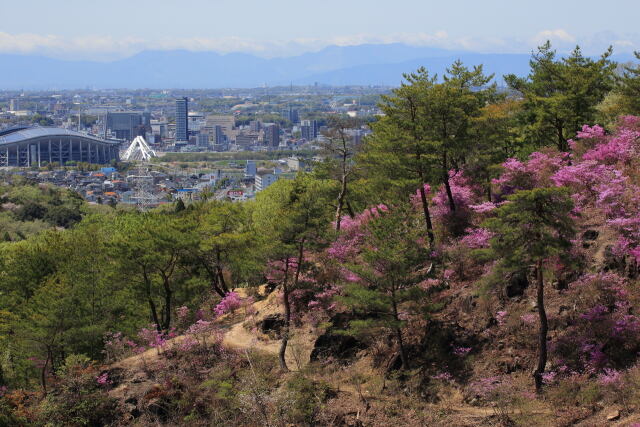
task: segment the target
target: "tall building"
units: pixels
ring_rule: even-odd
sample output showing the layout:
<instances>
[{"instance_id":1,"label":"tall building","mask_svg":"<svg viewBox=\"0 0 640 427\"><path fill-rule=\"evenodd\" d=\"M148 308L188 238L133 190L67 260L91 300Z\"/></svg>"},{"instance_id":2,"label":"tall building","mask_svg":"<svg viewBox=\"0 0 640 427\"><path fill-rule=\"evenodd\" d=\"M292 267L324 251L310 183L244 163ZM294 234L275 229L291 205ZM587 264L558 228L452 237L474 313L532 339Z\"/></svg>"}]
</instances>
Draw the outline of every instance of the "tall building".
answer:
<instances>
[{"instance_id":1,"label":"tall building","mask_svg":"<svg viewBox=\"0 0 640 427\"><path fill-rule=\"evenodd\" d=\"M317 139L319 133L319 129L318 124L316 120L303 120L301 123L301 137L309 141Z\"/></svg>"},{"instance_id":2,"label":"tall building","mask_svg":"<svg viewBox=\"0 0 640 427\"><path fill-rule=\"evenodd\" d=\"M106 127L106 133L112 135L117 139L121 139L129 141L133 140L137 136L144 136L150 125L150 113L146 112L144 113L133 111L121 111L119 112L108 112L105 119Z\"/></svg>"},{"instance_id":3,"label":"tall building","mask_svg":"<svg viewBox=\"0 0 640 427\"><path fill-rule=\"evenodd\" d=\"M196 145L200 147L208 147L209 145L209 135L208 133L200 132L202 133L198 133L196 140L197 144Z\"/></svg>"},{"instance_id":4,"label":"tall building","mask_svg":"<svg viewBox=\"0 0 640 427\"><path fill-rule=\"evenodd\" d=\"M257 172L257 165L255 161L253 160L247 160L247 162L245 168L245 175L248 176L255 176Z\"/></svg>"},{"instance_id":5,"label":"tall building","mask_svg":"<svg viewBox=\"0 0 640 427\"><path fill-rule=\"evenodd\" d=\"M251 122L250 120L249 127L251 132L259 132L261 129L261 122L257 120L252 120Z\"/></svg>"},{"instance_id":6,"label":"tall building","mask_svg":"<svg viewBox=\"0 0 640 427\"><path fill-rule=\"evenodd\" d=\"M277 124L269 124L265 126L265 136L264 134L265 145L272 147L278 147L280 143L280 126Z\"/></svg>"},{"instance_id":7,"label":"tall building","mask_svg":"<svg viewBox=\"0 0 640 427\"><path fill-rule=\"evenodd\" d=\"M235 117L232 115L207 115L205 121L205 128L213 134L216 126L220 126L222 128L222 132L226 135L228 141L234 141L236 136L234 131L235 127Z\"/></svg>"},{"instance_id":8,"label":"tall building","mask_svg":"<svg viewBox=\"0 0 640 427\"><path fill-rule=\"evenodd\" d=\"M222 126L218 125L213 126L214 143L217 144L223 144L225 141L225 134L224 134Z\"/></svg>"},{"instance_id":9,"label":"tall building","mask_svg":"<svg viewBox=\"0 0 640 427\"><path fill-rule=\"evenodd\" d=\"M17 99L11 99L10 101L9 110L12 111L19 111L20 109L19 100Z\"/></svg>"},{"instance_id":10,"label":"tall building","mask_svg":"<svg viewBox=\"0 0 640 427\"><path fill-rule=\"evenodd\" d=\"M176 141L184 142L189 140L188 135L188 98L184 97L176 100L176 124L175 137Z\"/></svg>"},{"instance_id":11,"label":"tall building","mask_svg":"<svg viewBox=\"0 0 640 427\"><path fill-rule=\"evenodd\" d=\"M288 107L289 108L281 110L281 115L284 119L288 120L293 124L295 124L299 122L299 117L298 110Z\"/></svg>"}]
</instances>

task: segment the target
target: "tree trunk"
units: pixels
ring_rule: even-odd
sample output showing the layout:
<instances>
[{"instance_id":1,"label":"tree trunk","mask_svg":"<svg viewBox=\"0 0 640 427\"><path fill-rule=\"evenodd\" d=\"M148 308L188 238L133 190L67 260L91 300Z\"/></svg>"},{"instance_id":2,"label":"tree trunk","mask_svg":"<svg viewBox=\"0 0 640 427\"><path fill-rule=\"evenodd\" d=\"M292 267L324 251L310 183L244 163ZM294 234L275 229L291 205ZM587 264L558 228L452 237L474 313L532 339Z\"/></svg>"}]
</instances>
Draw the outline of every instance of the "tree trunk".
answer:
<instances>
[{"instance_id":1,"label":"tree trunk","mask_svg":"<svg viewBox=\"0 0 640 427\"><path fill-rule=\"evenodd\" d=\"M447 155L446 150L443 154L442 164L443 172L443 180L448 200L449 206L451 212L456 212L456 207L451 188L449 175L448 168Z\"/></svg>"},{"instance_id":2,"label":"tree trunk","mask_svg":"<svg viewBox=\"0 0 640 427\"><path fill-rule=\"evenodd\" d=\"M279 359L281 370L288 371L285 355L288 342L291 311L290 310L288 282L289 264L289 258L287 257L285 261L285 269L283 283L283 291L284 313L284 323L282 333L281 345L279 351Z\"/></svg>"},{"instance_id":3,"label":"tree trunk","mask_svg":"<svg viewBox=\"0 0 640 427\"><path fill-rule=\"evenodd\" d=\"M352 219L355 218L355 213L349 201L347 199L346 204L346 205L349 215Z\"/></svg>"},{"instance_id":4,"label":"tree trunk","mask_svg":"<svg viewBox=\"0 0 640 427\"><path fill-rule=\"evenodd\" d=\"M220 287L223 292L225 296L229 293L229 289L224 278L223 270L221 267L217 267L218 281L220 285Z\"/></svg>"},{"instance_id":5,"label":"tree trunk","mask_svg":"<svg viewBox=\"0 0 640 427\"><path fill-rule=\"evenodd\" d=\"M169 332L171 321L171 312L172 292L168 284L166 282L164 286L165 288L165 300L164 305L165 303L164 310L164 321L163 328L165 332Z\"/></svg>"},{"instance_id":6,"label":"tree trunk","mask_svg":"<svg viewBox=\"0 0 640 427\"><path fill-rule=\"evenodd\" d=\"M208 262L202 259L200 261L210 279L211 286L216 293L223 298L225 297L226 293L220 288L219 283L219 277L217 273L217 269L211 268Z\"/></svg>"},{"instance_id":7,"label":"tree trunk","mask_svg":"<svg viewBox=\"0 0 640 427\"><path fill-rule=\"evenodd\" d=\"M219 278L218 282L222 290L225 294L225 295L230 292L226 284L223 274L220 251L218 249L216 256L217 261L216 270Z\"/></svg>"},{"instance_id":8,"label":"tree trunk","mask_svg":"<svg viewBox=\"0 0 640 427\"><path fill-rule=\"evenodd\" d=\"M542 378L545 368L547 360L547 344L548 322L544 305L544 284L542 266L542 261L539 260L536 267L537 283L537 302L539 318L539 355L537 367L534 373L536 392L540 392L543 384Z\"/></svg>"},{"instance_id":9,"label":"tree trunk","mask_svg":"<svg viewBox=\"0 0 640 427\"><path fill-rule=\"evenodd\" d=\"M402 363L401 369L404 370L408 369L408 359L404 345L402 335L400 328L395 328L395 332L397 340L398 340L400 356L401 358L401 365Z\"/></svg>"},{"instance_id":10,"label":"tree trunk","mask_svg":"<svg viewBox=\"0 0 640 427\"><path fill-rule=\"evenodd\" d=\"M157 309L155 303L151 294L151 283L146 271L143 271L144 282L145 284L147 297L149 305L152 318L158 332L161 332L161 324L158 316Z\"/></svg>"},{"instance_id":11,"label":"tree trunk","mask_svg":"<svg viewBox=\"0 0 640 427\"><path fill-rule=\"evenodd\" d=\"M404 370L408 369L408 358L405 349L403 341L402 334L400 327L396 326L394 329L398 343L402 366L400 367ZM397 325L400 321L399 316L397 308L396 298L395 287L391 290L391 298L393 314L394 319Z\"/></svg>"},{"instance_id":12,"label":"tree trunk","mask_svg":"<svg viewBox=\"0 0 640 427\"><path fill-rule=\"evenodd\" d=\"M430 215L428 202L424 188L424 184L421 183L419 190L422 205L425 219L430 246L431 249L433 249L435 240L434 236L432 223Z\"/></svg>"},{"instance_id":13,"label":"tree trunk","mask_svg":"<svg viewBox=\"0 0 640 427\"><path fill-rule=\"evenodd\" d=\"M344 200L346 196L347 190L347 178L343 175L341 182L341 189L337 199L337 206L335 216L336 228L336 232L340 232L342 212L344 203Z\"/></svg>"},{"instance_id":14,"label":"tree trunk","mask_svg":"<svg viewBox=\"0 0 640 427\"><path fill-rule=\"evenodd\" d=\"M285 279L283 287L283 296L285 312L285 317L280 350L279 351L279 355L280 365L283 370L287 371L288 369L286 362L286 349L288 344L290 331L291 310L289 298L289 291L286 280L287 276L285 272ZM304 239L299 243L299 248L296 271L294 277L293 288L296 289L298 285L300 275L303 262L304 248L305 239ZM285 270L288 270L288 257L287 260L287 265Z\"/></svg>"},{"instance_id":15,"label":"tree trunk","mask_svg":"<svg viewBox=\"0 0 640 427\"><path fill-rule=\"evenodd\" d=\"M157 311L157 309L155 303L151 297L149 295L148 300L152 317L154 323L158 332L161 332L161 323L158 316Z\"/></svg>"},{"instance_id":16,"label":"tree trunk","mask_svg":"<svg viewBox=\"0 0 640 427\"><path fill-rule=\"evenodd\" d=\"M51 356L51 351L48 347L47 350L47 356L44 364L41 370L41 384L43 389L43 393L46 397L47 393L46 376L46 373Z\"/></svg>"},{"instance_id":17,"label":"tree trunk","mask_svg":"<svg viewBox=\"0 0 640 427\"><path fill-rule=\"evenodd\" d=\"M563 134L563 125L562 121L556 121L556 126L555 124L557 136L557 143L559 151L567 151L568 146Z\"/></svg>"}]
</instances>

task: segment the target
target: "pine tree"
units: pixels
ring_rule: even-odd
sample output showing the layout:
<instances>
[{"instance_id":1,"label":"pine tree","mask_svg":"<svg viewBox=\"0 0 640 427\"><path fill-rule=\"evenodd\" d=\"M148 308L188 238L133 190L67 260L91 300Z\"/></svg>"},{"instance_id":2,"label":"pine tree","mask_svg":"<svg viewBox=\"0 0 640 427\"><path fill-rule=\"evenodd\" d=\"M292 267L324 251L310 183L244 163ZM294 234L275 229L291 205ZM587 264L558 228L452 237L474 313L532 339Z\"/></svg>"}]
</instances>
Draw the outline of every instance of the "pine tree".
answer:
<instances>
[{"instance_id":1,"label":"pine tree","mask_svg":"<svg viewBox=\"0 0 640 427\"><path fill-rule=\"evenodd\" d=\"M538 48L538 52L533 54L530 64L531 71L527 78L520 78L513 74L506 75L505 79L510 88L520 93L524 98L523 110L520 120L524 129L523 133L526 140L533 146L555 146L562 151L568 151L567 139L572 138L584 124L593 124L597 113L597 107L613 87L614 80L613 73L615 64L609 59L613 51L610 47L597 61L583 55L581 49L577 46L567 58L557 58L556 51L552 49L550 41Z\"/></svg>"},{"instance_id":2,"label":"pine tree","mask_svg":"<svg viewBox=\"0 0 640 427\"><path fill-rule=\"evenodd\" d=\"M538 392L542 386L542 379L547 359L547 339L548 325L544 300L544 264L552 256L565 254L571 247L571 238L574 233L574 225L571 216L573 205L568 189L553 187L519 191L508 197L508 202L496 210L496 217L487 220L484 226L497 234L491 240L491 249L500 259L501 267L507 270L519 270L524 265L534 266L537 288L537 304L539 319L539 354L538 363L534 373L535 387Z\"/></svg>"},{"instance_id":3,"label":"pine tree","mask_svg":"<svg viewBox=\"0 0 640 427\"><path fill-rule=\"evenodd\" d=\"M377 210L377 214L364 226L362 232L365 236L360 246L358 258L345 266L354 275L346 285L340 301L361 318L350 321L347 333L355 335L374 335L382 328L392 332L396 339L403 369L408 369L410 362L403 336L403 331L406 321L405 315L426 313L424 309L429 308L429 304L425 304L426 292L416 285L424 279L424 265L429 259L428 250L420 242L424 240L424 230L416 225L411 210L405 205L389 211Z\"/></svg>"},{"instance_id":4,"label":"pine tree","mask_svg":"<svg viewBox=\"0 0 640 427\"><path fill-rule=\"evenodd\" d=\"M619 90L623 98L624 108L628 114L636 115L640 115L640 65L633 66L629 65L624 66L624 71L622 77L618 79L619 86ZM640 60L640 52L634 52L637 59Z\"/></svg>"}]
</instances>

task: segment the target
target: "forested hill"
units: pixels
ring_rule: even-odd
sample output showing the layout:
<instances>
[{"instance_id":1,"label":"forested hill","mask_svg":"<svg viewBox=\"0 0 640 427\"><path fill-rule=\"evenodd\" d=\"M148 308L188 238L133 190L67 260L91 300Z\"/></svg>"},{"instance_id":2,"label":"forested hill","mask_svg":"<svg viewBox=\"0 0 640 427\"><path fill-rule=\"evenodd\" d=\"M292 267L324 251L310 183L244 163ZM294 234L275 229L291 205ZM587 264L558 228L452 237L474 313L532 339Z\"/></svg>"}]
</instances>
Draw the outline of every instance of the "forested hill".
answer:
<instances>
[{"instance_id":1,"label":"forested hill","mask_svg":"<svg viewBox=\"0 0 640 427\"><path fill-rule=\"evenodd\" d=\"M505 76L516 97L495 90L482 68L453 62L444 80L436 80L426 68L407 75L405 84L382 101L383 116L371 125L373 133L357 146L342 136L354 119L332 118L325 159L312 172L274 183L250 202L204 201L166 206L144 213L114 209L90 209L72 194L45 187L4 185L2 213L13 221L37 221L24 212L38 212L39 227L19 237L16 230L0 246L0 426L163 425L207 426L562 425L638 425L640 421L640 294L639 290L640 230L640 70L628 66L620 76L607 53L593 61L576 50L571 57L558 58L548 44L533 55L529 77Z\"/></svg>"}]
</instances>

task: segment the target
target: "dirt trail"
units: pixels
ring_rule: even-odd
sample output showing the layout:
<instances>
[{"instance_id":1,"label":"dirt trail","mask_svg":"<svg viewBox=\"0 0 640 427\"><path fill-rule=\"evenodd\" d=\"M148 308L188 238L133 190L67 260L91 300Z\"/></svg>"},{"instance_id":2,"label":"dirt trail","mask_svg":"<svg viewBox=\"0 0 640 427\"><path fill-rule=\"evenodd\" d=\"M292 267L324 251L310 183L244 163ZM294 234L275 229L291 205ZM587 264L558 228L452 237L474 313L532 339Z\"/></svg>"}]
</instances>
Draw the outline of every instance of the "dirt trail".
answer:
<instances>
[{"instance_id":1,"label":"dirt trail","mask_svg":"<svg viewBox=\"0 0 640 427\"><path fill-rule=\"evenodd\" d=\"M281 312L275 293L265 299L252 304L255 314L251 317L244 316L240 313L236 313L235 318L242 316L242 320L234 322L232 316L224 316L220 318L220 326L223 332L223 346L231 349L263 352L272 355L278 355L280 346L280 340L273 340L264 335L260 338L246 329L249 323L262 319L266 316ZM299 340L294 336L290 341L286 354L287 364L290 370L298 370L299 366L307 364L301 360L308 361L311 349L308 340L302 349ZM157 363L160 359L158 350L153 348L142 353L124 359L114 364L114 368L137 369L146 365ZM188 336L180 335L167 341L165 348L169 349L181 343ZM245 289L235 289L241 296L246 297Z\"/></svg>"},{"instance_id":2,"label":"dirt trail","mask_svg":"<svg viewBox=\"0 0 640 427\"><path fill-rule=\"evenodd\" d=\"M280 340L273 340L262 334L248 330L247 326L252 327L257 320L281 311L276 298L271 296L254 304L255 315L238 319L242 315L238 312L234 317L238 320L234 322L232 317L220 318L220 326L223 332L222 346L230 349L239 350L255 351L277 356L280 348ZM287 350L286 356L287 364L290 370L295 371L307 363L313 345L314 337L311 332L300 329L295 331ZM161 362L162 358L157 349L152 348L142 353L126 358L116 363L111 367L131 370L138 370ZM457 416L463 419L479 419L495 416L497 411L493 408L467 406L460 400L455 400L447 409ZM338 384L339 391L355 397L359 395L355 387L350 384ZM181 335L167 341L165 348L169 349L181 343L187 336ZM118 390L113 391L116 395ZM379 399L379 396L373 400Z\"/></svg>"}]
</instances>

